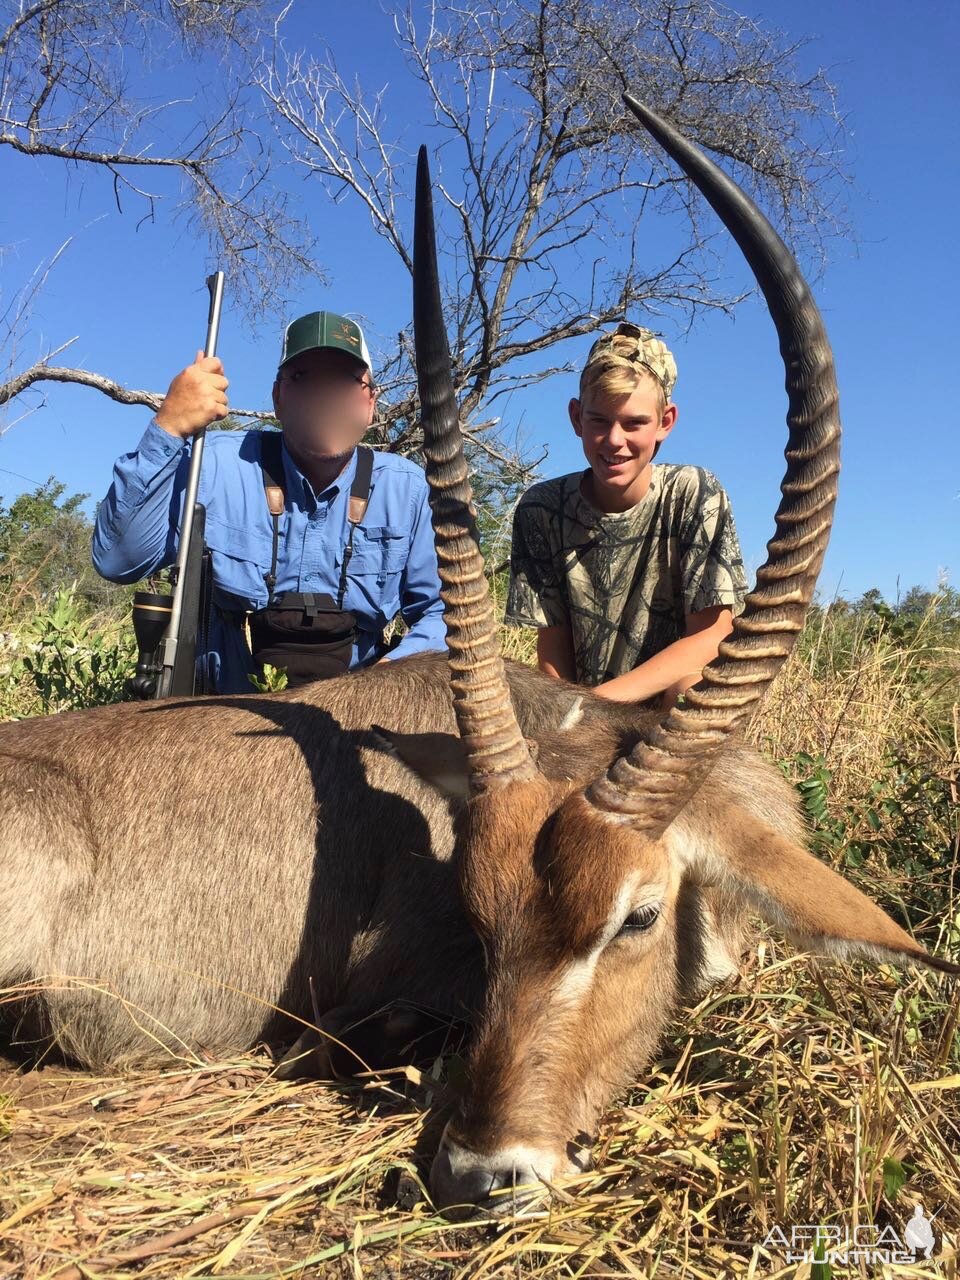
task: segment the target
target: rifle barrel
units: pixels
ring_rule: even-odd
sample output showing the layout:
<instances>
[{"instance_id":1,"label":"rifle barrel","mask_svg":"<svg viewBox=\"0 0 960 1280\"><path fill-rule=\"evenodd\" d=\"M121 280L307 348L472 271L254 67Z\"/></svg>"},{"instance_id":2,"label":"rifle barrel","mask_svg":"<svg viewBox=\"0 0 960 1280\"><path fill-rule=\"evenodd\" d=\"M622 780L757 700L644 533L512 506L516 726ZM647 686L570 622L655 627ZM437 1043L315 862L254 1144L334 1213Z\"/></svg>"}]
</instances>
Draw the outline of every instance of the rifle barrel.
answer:
<instances>
[{"instance_id":1,"label":"rifle barrel","mask_svg":"<svg viewBox=\"0 0 960 1280\"><path fill-rule=\"evenodd\" d=\"M162 669L158 682L157 697L164 697L173 692L172 684L177 663L187 566L192 541L206 428L202 428L193 438L190 467L185 495L179 539L170 621L163 643ZM207 332L204 354L208 358L216 355L223 298L224 272L218 271L206 279L210 297ZM179 654L181 664L189 655Z\"/></svg>"}]
</instances>

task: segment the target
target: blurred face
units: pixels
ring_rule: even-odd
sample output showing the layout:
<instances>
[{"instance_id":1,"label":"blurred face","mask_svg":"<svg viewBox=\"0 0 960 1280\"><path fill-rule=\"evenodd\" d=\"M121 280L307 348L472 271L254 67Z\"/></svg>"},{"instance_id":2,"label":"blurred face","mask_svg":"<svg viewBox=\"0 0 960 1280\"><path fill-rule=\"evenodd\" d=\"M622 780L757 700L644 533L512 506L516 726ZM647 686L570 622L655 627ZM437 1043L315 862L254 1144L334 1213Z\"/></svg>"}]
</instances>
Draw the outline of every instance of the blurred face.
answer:
<instances>
[{"instance_id":1,"label":"blurred face","mask_svg":"<svg viewBox=\"0 0 960 1280\"><path fill-rule=\"evenodd\" d=\"M370 371L359 361L344 352L326 348L306 352L291 359L279 370L273 390L274 411L283 429L288 447L297 460L305 465L331 463L348 457L372 423L376 401L376 392L371 383Z\"/></svg>"},{"instance_id":2,"label":"blurred face","mask_svg":"<svg viewBox=\"0 0 960 1280\"><path fill-rule=\"evenodd\" d=\"M632 392L626 395L602 395L595 392L588 393L583 400L571 400L569 408L570 418L592 472L596 496L606 505L616 509L640 500L649 484L649 469L656 447L669 433L676 419L676 405L670 404L660 413L658 389L651 378L642 377Z\"/></svg>"}]
</instances>

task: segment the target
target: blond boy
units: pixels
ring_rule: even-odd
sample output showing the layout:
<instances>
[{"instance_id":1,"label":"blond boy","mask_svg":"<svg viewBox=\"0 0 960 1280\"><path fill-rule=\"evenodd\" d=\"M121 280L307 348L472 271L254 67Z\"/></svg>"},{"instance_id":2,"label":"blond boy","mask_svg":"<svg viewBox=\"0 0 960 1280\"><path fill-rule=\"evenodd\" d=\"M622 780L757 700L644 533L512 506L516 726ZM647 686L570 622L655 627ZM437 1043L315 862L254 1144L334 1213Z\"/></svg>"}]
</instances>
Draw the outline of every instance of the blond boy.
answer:
<instances>
[{"instance_id":1,"label":"blond boy","mask_svg":"<svg viewBox=\"0 0 960 1280\"><path fill-rule=\"evenodd\" d=\"M594 342L581 376L579 397L569 402L570 418L590 468L535 485L521 499L514 518L510 588L505 619L511 624L538 628L538 666L551 675L593 686L599 695L622 701L660 700L667 704L695 682L732 627L733 615L742 608L746 584L729 498L713 475L697 466L654 463L653 458L677 421L677 406L671 402L677 367L669 350L651 331L626 323Z\"/></svg>"}]
</instances>

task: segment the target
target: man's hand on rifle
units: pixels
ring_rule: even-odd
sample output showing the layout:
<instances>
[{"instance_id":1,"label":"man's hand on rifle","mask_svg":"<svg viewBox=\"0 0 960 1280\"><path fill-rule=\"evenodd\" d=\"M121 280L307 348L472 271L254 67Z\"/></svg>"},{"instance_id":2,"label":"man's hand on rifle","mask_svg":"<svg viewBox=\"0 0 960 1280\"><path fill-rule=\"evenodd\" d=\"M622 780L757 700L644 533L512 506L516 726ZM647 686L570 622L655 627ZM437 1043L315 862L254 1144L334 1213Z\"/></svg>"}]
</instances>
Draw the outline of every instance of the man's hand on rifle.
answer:
<instances>
[{"instance_id":1,"label":"man's hand on rifle","mask_svg":"<svg viewBox=\"0 0 960 1280\"><path fill-rule=\"evenodd\" d=\"M184 439L194 435L212 423L225 417L228 411L226 391L229 384L224 374L224 367L219 357L207 357L199 350L195 361L174 378L156 416L157 425L170 434Z\"/></svg>"}]
</instances>

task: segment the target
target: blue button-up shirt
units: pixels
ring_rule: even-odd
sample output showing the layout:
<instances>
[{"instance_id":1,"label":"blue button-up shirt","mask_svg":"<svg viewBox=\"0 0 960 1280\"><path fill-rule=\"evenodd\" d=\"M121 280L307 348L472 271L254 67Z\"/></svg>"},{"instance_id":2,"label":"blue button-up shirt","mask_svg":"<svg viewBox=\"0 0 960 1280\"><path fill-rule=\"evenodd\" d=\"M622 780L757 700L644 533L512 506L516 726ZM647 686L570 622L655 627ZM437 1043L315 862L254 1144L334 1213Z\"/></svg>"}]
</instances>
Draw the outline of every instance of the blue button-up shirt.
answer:
<instances>
[{"instance_id":1,"label":"blue button-up shirt","mask_svg":"<svg viewBox=\"0 0 960 1280\"><path fill-rule=\"evenodd\" d=\"M375 451L369 501L362 524L356 528L343 607L355 615L359 631L351 666L361 666L380 658L383 628L399 613L409 628L390 658L446 646L426 479L421 469L406 459ZM241 625L219 611L235 614L265 607L269 596L265 578L271 566L273 528L265 497L260 462L260 431L212 432L206 435L198 496L206 511L205 541L212 554L215 608L207 653L197 658L206 661L214 689L223 693L251 692L249 674L255 669ZM191 446L151 422L135 450L116 461L112 485L97 513L92 545L94 566L102 576L116 582L133 583L175 562ZM338 597L343 552L349 537L348 497L356 469L356 452L334 484L316 494L283 445L286 500L281 527L275 592L316 592Z\"/></svg>"}]
</instances>

